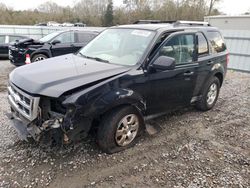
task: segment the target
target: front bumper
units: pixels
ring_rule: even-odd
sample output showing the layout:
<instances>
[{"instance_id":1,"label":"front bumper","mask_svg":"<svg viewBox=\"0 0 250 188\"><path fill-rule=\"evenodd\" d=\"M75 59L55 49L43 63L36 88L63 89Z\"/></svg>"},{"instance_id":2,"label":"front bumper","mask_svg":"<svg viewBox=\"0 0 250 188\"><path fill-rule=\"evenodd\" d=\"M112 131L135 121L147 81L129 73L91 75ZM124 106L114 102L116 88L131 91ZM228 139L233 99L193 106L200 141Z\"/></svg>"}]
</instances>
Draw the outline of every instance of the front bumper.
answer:
<instances>
[{"instance_id":1,"label":"front bumper","mask_svg":"<svg viewBox=\"0 0 250 188\"><path fill-rule=\"evenodd\" d=\"M16 130L17 133L19 138L22 140L29 141L32 137L35 141L39 141L42 130L32 122L29 121L19 113L11 108L11 113L8 113L6 114L9 119L11 119L11 123L12 127Z\"/></svg>"},{"instance_id":2,"label":"front bumper","mask_svg":"<svg viewBox=\"0 0 250 188\"><path fill-rule=\"evenodd\" d=\"M25 65L25 61L26 57L24 52L21 52L16 49L10 47L9 50L9 59L10 61L13 65L18 66Z\"/></svg>"},{"instance_id":3,"label":"front bumper","mask_svg":"<svg viewBox=\"0 0 250 188\"><path fill-rule=\"evenodd\" d=\"M28 141L28 137L30 137L28 130L27 132L27 127L28 123L26 124L19 118L18 117L14 117L13 113L8 113L6 114L9 119L11 119L11 123L12 127L14 127L16 131L17 132L20 139L23 140Z\"/></svg>"}]
</instances>

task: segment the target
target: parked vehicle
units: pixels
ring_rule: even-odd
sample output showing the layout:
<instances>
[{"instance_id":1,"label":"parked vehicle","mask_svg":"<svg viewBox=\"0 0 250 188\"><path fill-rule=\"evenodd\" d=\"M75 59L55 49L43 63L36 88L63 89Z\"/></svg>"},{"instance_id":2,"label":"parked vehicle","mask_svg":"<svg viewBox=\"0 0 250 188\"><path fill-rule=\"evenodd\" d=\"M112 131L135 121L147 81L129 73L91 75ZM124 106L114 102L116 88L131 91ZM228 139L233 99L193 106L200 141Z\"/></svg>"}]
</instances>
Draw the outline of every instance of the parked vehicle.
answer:
<instances>
[{"instance_id":1,"label":"parked vehicle","mask_svg":"<svg viewBox=\"0 0 250 188\"><path fill-rule=\"evenodd\" d=\"M11 63L16 66L24 65L27 60L34 62L61 55L77 52L80 48L84 46L90 41L98 35L101 30L91 31L86 30L84 31L79 31L70 30L66 31L60 31L52 33L44 37L37 41L33 39L29 39L21 40L9 47L9 58Z\"/></svg>"},{"instance_id":2,"label":"parked vehicle","mask_svg":"<svg viewBox=\"0 0 250 188\"><path fill-rule=\"evenodd\" d=\"M77 27L86 27L86 24L79 22L77 23L75 23L74 26Z\"/></svg>"},{"instance_id":3,"label":"parked vehicle","mask_svg":"<svg viewBox=\"0 0 250 188\"><path fill-rule=\"evenodd\" d=\"M12 43L18 40L27 38L28 37L17 35L12 35L12 34L10 35L0 34L0 57L2 58L6 58L8 57L9 49L8 51L8 46Z\"/></svg>"},{"instance_id":4,"label":"parked vehicle","mask_svg":"<svg viewBox=\"0 0 250 188\"><path fill-rule=\"evenodd\" d=\"M72 23L66 22L61 25L64 27L74 27L74 24Z\"/></svg>"},{"instance_id":5,"label":"parked vehicle","mask_svg":"<svg viewBox=\"0 0 250 188\"><path fill-rule=\"evenodd\" d=\"M47 23L43 22L41 23L35 24L35 26L47 26Z\"/></svg>"},{"instance_id":6,"label":"parked vehicle","mask_svg":"<svg viewBox=\"0 0 250 188\"><path fill-rule=\"evenodd\" d=\"M91 130L97 134L96 139L101 149L108 153L114 153L125 149L135 144L138 136L145 127L144 119L157 116L192 104L201 110L206 111L214 107L227 70L228 55L224 41L218 29L199 22L183 22L179 21L171 24L150 24L117 26L107 29L77 53L53 58L16 69L9 75L8 97L12 113L11 117L22 139L27 139L31 137L35 140L45 143L67 143L86 137Z\"/></svg>"},{"instance_id":7,"label":"parked vehicle","mask_svg":"<svg viewBox=\"0 0 250 188\"><path fill-rule=\"evenodd\" d=\"M59 23L54 21L49 21L48 23L47 21L47 26L53 26L56 27L61 26L63 25Z\"/></svg>"}]
</instances>

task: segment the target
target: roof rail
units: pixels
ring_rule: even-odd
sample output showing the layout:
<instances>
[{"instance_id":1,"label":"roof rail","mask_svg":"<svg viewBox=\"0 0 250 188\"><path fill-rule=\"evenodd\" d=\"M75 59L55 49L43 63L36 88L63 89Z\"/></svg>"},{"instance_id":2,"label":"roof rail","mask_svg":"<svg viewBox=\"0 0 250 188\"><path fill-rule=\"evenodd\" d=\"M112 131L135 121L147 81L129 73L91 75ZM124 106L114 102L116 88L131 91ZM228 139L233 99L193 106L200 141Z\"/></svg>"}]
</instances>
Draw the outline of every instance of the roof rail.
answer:
<instances>
[{"instance_id":1,"label":"roof rail","mask_svg":"<svg viewBox=\"0 0 250 188\"><path fill-rule=\"evenodd\" d=\"M139 20L133 23L134 24L151 24L166 23L174 23L177 21L168 21L154 20Z\"/></svg>"},{"instance_id":2,"label":"roof rail","mask_svg":"<svg viewBox=\"0 0 250 188\"><path fill-rule=\"evenodd\" d=\"M207 22L197 21L192 21L178 20L178 22L177 20L175 24L180 25L182 24L187 25L194 25L205 26L209 26L211 25Z\"/></svg>"},{"instance_id":3,"label":"roof rail","mask_svg":"<svg viewBox=\"0 0 250 188\"><path fill-rule=\"evenodd\" d=\"M169 21L153 20L139 20L133 23L134 24L156 24L167 23L177 25L182 25L197 26L209 26L211 25L207 22L197 21L187 21L183 20Z\"/></svg>"}]
</instances>

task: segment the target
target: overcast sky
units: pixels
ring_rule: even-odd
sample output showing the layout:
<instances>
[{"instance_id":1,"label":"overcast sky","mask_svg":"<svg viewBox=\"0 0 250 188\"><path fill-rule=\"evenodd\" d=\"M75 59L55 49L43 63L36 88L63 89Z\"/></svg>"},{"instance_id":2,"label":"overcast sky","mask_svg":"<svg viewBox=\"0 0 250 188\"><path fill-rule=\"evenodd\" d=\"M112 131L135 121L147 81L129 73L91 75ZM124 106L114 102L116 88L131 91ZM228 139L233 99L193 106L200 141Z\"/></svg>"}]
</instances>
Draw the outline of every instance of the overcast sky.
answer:
<instances>
[{"instance_id":1,"label":"overcast sky","mask_svg":"<svg viewBox=\"0 0 250 188\"><path fill-rule=\"evenodd\" d=\"M229 15L235 15L244 13L248 11L250 11L250 0L223 0L221 1L223 2L216 6L219 10ZM14 8L15 10L19 10L32 9L43 3L47 1L48 0L0 0L0 2L4 3L8 6ZM50 0L62 6L73 6L78 0ZM122 3L123 0L114 0L115 5L117 5L117 6Z\"/></svg>"}]
</instances>

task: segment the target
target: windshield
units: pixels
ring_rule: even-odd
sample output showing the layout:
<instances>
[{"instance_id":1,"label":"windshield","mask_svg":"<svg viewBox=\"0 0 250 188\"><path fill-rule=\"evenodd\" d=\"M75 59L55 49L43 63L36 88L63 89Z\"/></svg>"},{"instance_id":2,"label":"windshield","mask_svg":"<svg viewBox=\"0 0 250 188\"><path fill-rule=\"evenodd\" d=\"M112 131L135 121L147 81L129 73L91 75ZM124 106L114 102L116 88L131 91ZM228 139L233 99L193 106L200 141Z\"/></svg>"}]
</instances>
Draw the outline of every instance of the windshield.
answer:
<instances>
[{"instance_id":1,"label":"windshield","mask_svg":"<svg viewBox=\"0 0 250 188\"><path fill-rule=\"evenodd\" d=\"M98 61L109 62L109 63L125 65L135 65L141 58L143 54L147 48L155 34L154 32L146 30L132 29L107 29L99 35L79 51L79 55L83 56L87 58L92 58Z\"/></svg>"},{"instance_id":2,"label":"windshield","mask_svg":"<svg viewBox=\"0 0 250 188\"><path fill-rule=\"evenodd\" d=\"M47 35L40 39L39 40L39 41L44 42L48 42L49 41L59 34L61 33L59 32L55 32L51 33Z\"/></svg>"}]
</instances>

